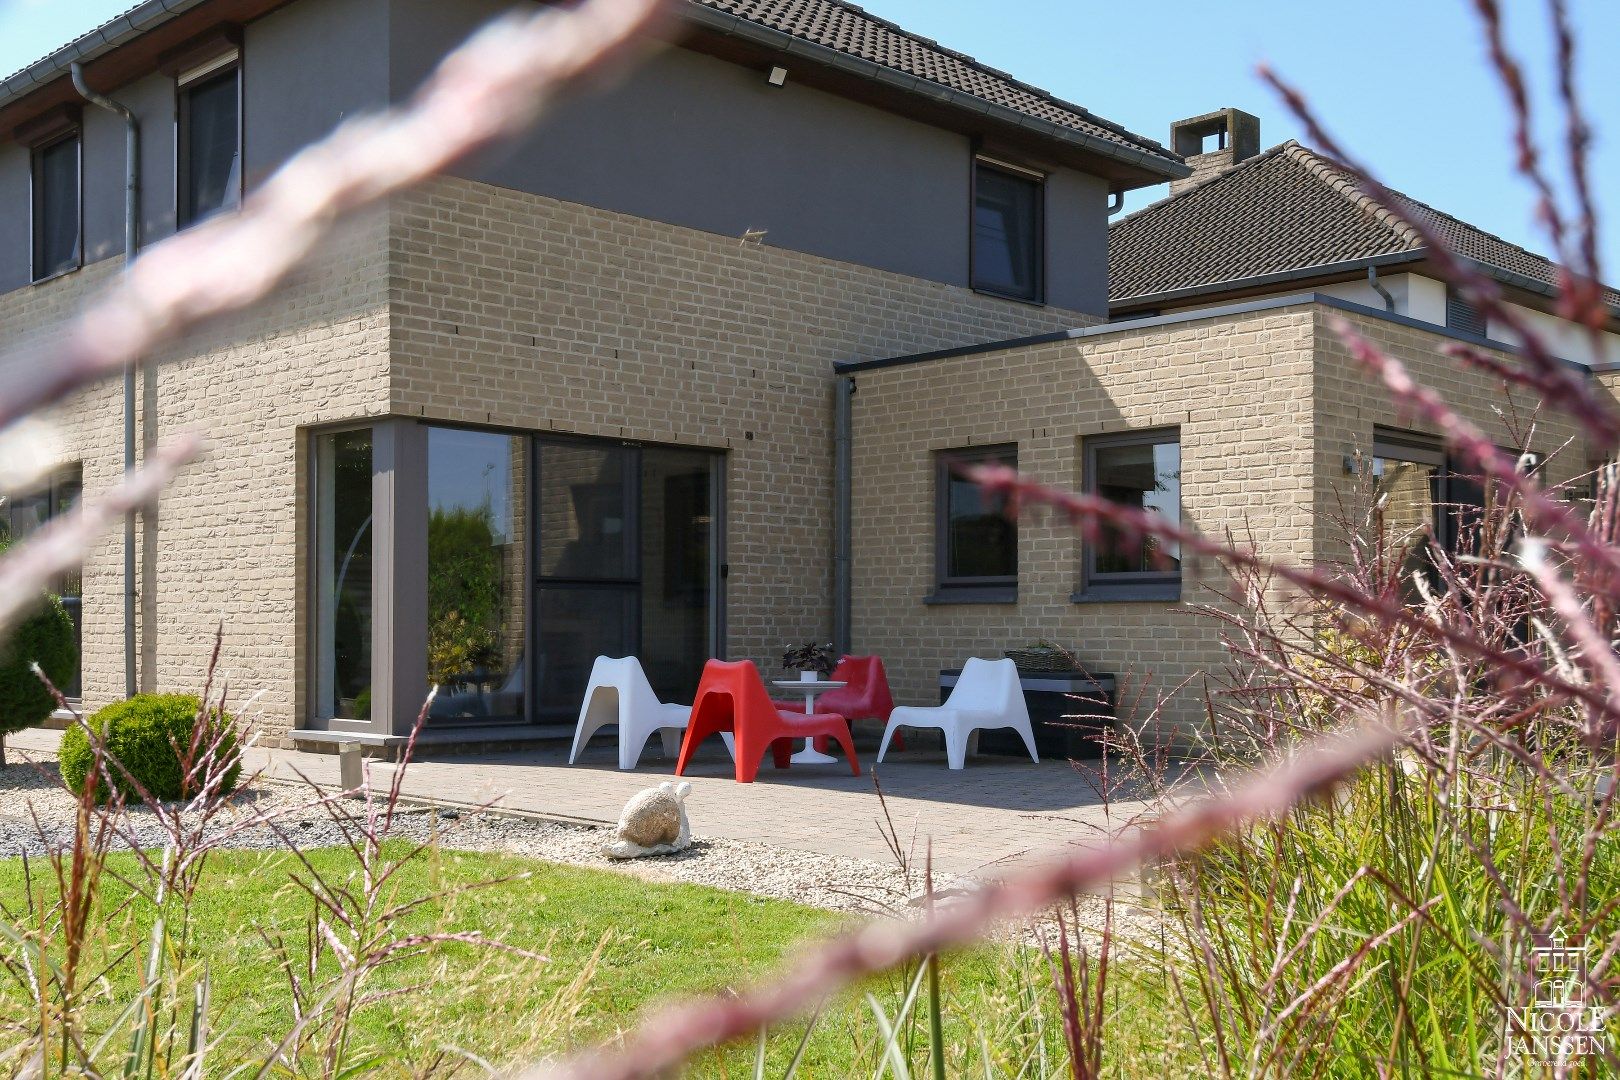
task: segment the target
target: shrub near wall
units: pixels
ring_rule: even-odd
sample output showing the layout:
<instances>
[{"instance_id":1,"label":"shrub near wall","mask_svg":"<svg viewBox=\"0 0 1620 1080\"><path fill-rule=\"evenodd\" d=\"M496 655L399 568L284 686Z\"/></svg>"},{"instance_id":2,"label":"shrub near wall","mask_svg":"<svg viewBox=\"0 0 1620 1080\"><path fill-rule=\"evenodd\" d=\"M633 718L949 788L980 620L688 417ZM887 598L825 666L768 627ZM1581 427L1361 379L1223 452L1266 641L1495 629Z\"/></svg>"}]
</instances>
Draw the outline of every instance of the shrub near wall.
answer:
<instances>
[{"instance_id":1,"label":"shrub near wall","mask_svg":"<svg viewBox=\"0 0 1620 1080\"><path fill-rule=\"evenodd\" d=\"M194 695L142 695L101 708L86 723L102 742L107 755L118 763L107 764L115 786L126 800L141 798L135 782L156 800L171 801L197 794L188 789L182 758L189 753L201 703ZM58 756L62 778L72 791L82 791L95 762L86 727L75 725L65 733ZM233 718L216 710L209 717L211 724L225 726L219 737L218 756L231 762L219 789L222 795L235 789L240 772ZM205 732L198 748L205 751L215 733ZM104 784L98 782L97 801L105 802L108 795Z\"/></svg>"},{"instance_id":2,"label":"shrub near wall","mask_svg":"<svg viewBox=\"0 0 1620 1080\"><path fill-rule=\"evenodd\" d=\"M58 596L43 597L41 609L21 623L8 640L0 640L0 767L5 765L4 740L7 735L42 723L55 709L55 699L31 666L35 662L54 686L63 687L72 679L77 659L77 649L72 619Z\"/></svg>"}]
</instances>

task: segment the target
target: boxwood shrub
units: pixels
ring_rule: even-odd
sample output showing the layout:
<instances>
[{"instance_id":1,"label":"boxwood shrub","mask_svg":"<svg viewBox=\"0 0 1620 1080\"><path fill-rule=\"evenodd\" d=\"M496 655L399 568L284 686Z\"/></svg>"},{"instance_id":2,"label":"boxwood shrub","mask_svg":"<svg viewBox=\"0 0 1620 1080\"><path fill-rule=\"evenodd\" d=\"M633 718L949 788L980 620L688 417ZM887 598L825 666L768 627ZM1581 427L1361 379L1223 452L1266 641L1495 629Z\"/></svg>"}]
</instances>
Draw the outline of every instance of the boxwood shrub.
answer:
<instances>
[{"instance_id":1,"label":"boxwood shrub","mask_svg":"<svg viewBox=\"0 0 1620 1080\"><path fill-rule=\"evenodd\" d=\"M126 800L139 800L132 775L149 794L160 801L173 801L196 793L182 790L183 775L181 759L189 750L200 704L196 695L144 694L100 708L86 723L103 741L106 753L124 766L122 770L109 762L108 768L114 783ZM58 756L62 779L73 791L82 791L94 761L86 728L76 725L65 731ZM236 743L233 718L216 710L211 720L227 725L219 750L222 756L235 757ZM240 775L240 761L233 763L221 786L221 795L234 789ZM106 802L105 785L98 782L97 801Z\"/></svg>"}]
</instances>

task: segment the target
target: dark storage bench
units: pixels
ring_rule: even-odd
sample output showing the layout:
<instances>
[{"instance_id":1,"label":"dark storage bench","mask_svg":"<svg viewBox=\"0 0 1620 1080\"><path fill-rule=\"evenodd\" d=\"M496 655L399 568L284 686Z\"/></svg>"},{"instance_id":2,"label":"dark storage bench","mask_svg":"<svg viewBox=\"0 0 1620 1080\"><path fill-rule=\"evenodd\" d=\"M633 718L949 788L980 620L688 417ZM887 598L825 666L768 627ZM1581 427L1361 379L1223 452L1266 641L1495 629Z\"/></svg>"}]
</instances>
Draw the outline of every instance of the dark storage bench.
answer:
<instances>
[{"instance_id":1,"label":"dark storage bench","mask_svg":"<svg viewBox=\"0 0 1620 1080\"><path fill-rule=\"evenodd\" d=\"M1115 679L1111 674L1094 675L1078 671L1019 672L1039 756L1045 758L1078 759L1102 757L1104 748L1097 736L1114 729ZM1006 728L979 731L979 753L1028 757L1020 735ZM942 705L957 681L961 669L942 670L939 677L940 697Z\"/></svg>"}]
</instances>

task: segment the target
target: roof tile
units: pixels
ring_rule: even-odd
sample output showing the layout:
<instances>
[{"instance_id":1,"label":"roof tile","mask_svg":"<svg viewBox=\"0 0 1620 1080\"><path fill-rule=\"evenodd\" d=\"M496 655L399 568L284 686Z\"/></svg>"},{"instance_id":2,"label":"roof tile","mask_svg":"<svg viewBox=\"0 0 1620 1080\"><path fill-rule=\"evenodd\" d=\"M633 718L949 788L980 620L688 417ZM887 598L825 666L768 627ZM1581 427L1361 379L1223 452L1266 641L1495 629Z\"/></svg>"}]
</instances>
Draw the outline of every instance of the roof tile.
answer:
<instances>
[{"instance_id":1,"label":"roof tile","mask_svg":"<svg viewBox=\"0 0 1620 1080\"><path fill-rule=\"evenodd\" d=\"M1291 140L1118 221L1110 229L1110 298L1115 302L1388 255L1423 251L1422 239L1410 223L1416 221L1442 236L1457 254L1553 287L1558 283L1558 267L1549 260L1396 191L1390 206L1371 198L1338 164ZM1620 304L1620 291L1605 289L1610 304Z\"/></svg>"},{"instance_id":2,"label":"roof tile","mask_svg":"<svg viewBox=\"0 0 1620 1080\"><path fill-rule=\"evenodd\" d=\"M978 61L904 29L841 0L693 0L699 4L816 44L970 95L1010 110L1174 162L1181 160L1162 145L1105 120L1076 105L1061 100Z\"/></svg>"}]
</instances>

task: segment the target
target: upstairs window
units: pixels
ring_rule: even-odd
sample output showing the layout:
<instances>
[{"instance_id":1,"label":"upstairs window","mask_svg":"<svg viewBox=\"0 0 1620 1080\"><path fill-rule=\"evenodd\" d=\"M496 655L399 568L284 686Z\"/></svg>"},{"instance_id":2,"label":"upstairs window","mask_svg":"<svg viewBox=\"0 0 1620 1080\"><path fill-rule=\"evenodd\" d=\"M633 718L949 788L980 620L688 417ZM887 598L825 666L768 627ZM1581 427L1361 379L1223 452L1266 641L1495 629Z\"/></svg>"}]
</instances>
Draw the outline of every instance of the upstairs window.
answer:
<instances>
[{"instance_id":1,"label":"upstairs window","mask_svg":"<svg viewBox=\"0 0 1620 1080\"><path fill-rule=\"evenodd\" d=\"M75 130L31 150L32 223L32 280L39 281L77 268L82 264L80 171L81 167L81 138Z\"/></svg>"},{"instance_id":2,"label":"upstairs window","mask_svg":"<svg viewBox=\"0 0 1620 1080\"><path fill-rule=\"evenodd\" d=\"M971 239L971 285L974 290L1014 299L1038 303L1044 302L1044 184L1041 175L979 158L974 161L973 186L973 219Z\"/></svg>"},{"instance_id":3,"label":"upstairs window","mask_svg":"<svg viewBox=\"0 0 1620 1080\"><path fill-rule=\"evenodd\" d=\"M989 494L961 472L975 465L996 464L1017 468L1017 447L1009 445L942 452L936 456L936 600L1013 600L1017 581L1017 523L1007 512L1006 496Z\"/></svg>"},{"instance_id":4,"label":"upstairs window","mask_svg":"<svg viewBox=\"0 0 1620 1080\"><path fill-rule=\"evenodd\" d=\"M180 76L178 98L177 149L177 219L181 228L240 206L242 184L241 153L240 68L237 55L233 52Z\"/></svg>"}]
</instances>

